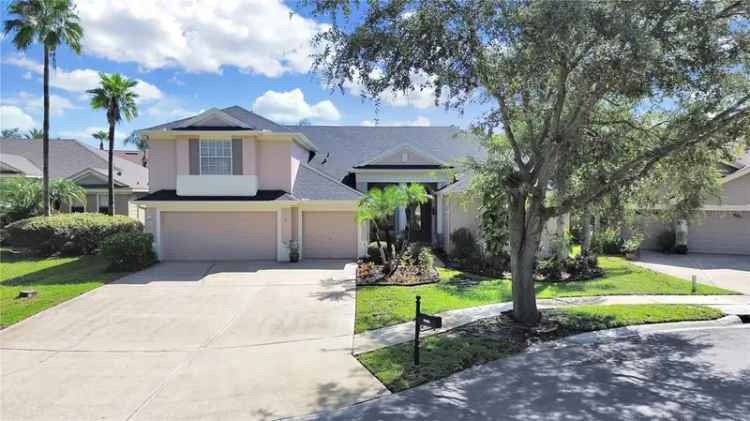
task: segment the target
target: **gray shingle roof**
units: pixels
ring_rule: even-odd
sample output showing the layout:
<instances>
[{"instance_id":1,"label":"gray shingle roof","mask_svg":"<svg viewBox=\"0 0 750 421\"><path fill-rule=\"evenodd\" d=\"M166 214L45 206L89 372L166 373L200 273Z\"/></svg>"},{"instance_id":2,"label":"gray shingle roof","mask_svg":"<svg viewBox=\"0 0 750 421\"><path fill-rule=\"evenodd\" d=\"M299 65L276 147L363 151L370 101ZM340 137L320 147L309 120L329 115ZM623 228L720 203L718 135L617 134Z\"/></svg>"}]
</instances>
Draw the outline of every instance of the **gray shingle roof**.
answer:
<instances>
[{"instance_id":1,"label":"gray shingle roof","mask_svg":"<svg viewBox=\"0 0 750 421\"><path fill-rule=\"evenodd\" d=\"M256 130L266 130L274 132L286 132L291 131L286 127L278 124L261 116L239 106L231 106L220 110L232 117L241 121ZM183 123L195 117L195 115L144 129L145 130L165 130L172 129L179 126Z\"/></svg>"},{"instance_id":2,"label":"gray shingle roof","mask_svg":"<svg viewBox=\"0 0 750 421\"><path fill-rule=\"evenodd\" d=\"M353 166L403 144L411 145L449 163L469 156L484 157L485 153L482 147L467 134L456 127L380 127L353 126L292 126L290 130L302 133L319 148L319 152L309 164L341 181L350 171Z\"/></svg>"},{"instance_id":3,"label":"gray shingle roof","mask_svg":"<svg viewBox=\"0 0 750 421\"><path fill-rule=\"evenodd\" d=\"M38 177L42 176L42 170L27 159L22 156L6 153L0 153L0 162L18 171L23 175L31 177Z\"/></svg>"},{"instance_id":4,"label":"gray shingle roof","mask_svg":"<svg viewBox=\"0 0 750 421\"><path fill-rule=\"evenodd\" d=\"M358 200L363 194L341 183L327 175L303 163L299 167L293 188L292 195L295 199L304 200Z\"/></svg>"},{"instance_id":5,"label":"gray shingle roof","mask_svg":"<svg viewBox=\"0 0 750 421\"><path fill-rule=\"evenodd\" d=\"M50 147L50 178L70 177L90 168L107 174L107 152L92 148L74 139L51 139L49 143ZM42 151L42 142L38 140L4 139L0 141L0 155L8 154L21 156L29 161L38 168L42 168L43 164ZM117 170L115 176L115 180L134 189L146 190L148 186L148 170L142 166L114 156L114 166Z\"/></svg>"}]
</instances>

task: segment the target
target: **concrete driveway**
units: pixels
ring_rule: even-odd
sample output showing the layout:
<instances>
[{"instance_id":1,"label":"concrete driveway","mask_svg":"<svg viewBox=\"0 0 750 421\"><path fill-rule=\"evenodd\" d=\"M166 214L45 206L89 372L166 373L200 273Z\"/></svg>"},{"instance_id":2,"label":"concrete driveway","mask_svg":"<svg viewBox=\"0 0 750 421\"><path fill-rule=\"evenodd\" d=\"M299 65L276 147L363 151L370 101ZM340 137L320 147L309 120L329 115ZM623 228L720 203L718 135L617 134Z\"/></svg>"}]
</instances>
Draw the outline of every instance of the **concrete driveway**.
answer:
<instances>
[{"instance_id":1,"label":"concrete driveway","mask_svg":"<svg viewBox=\"0 0 750 421\"><path fill-rule=\"evenodd\" d=\"M678 255L655 252L643 251L639 260L633 263L653 270L686 279L691 279L692 275L696 275L699 281L746 294L750 294L750 256L710 254L696 254Z\"/></svg>"},{"instance_id":2,"label":"concrete driveway","mask_svg":"<svg viewBox=\"0 0 750 421\"><path fill-rule=\"evenodd\" d=\"M351 356L355 301L354 281L346 278L343 261L313 261L295 264L244 262L203 263L170 261L97 289L0 332L2 383L0 393L2 401L1 420L74 420L266 419L295 415L350 404L386 393L382 385Z\"/></svg>"}]
</instances>

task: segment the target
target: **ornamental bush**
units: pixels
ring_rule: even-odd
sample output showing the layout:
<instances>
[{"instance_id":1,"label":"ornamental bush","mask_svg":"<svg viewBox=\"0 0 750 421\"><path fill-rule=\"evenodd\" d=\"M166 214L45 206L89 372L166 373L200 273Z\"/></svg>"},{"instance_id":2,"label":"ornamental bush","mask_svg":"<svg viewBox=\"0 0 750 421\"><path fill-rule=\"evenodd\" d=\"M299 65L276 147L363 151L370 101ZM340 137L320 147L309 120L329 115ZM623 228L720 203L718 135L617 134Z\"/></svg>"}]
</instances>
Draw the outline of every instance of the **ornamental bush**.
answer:
<instances>
[{"instance_id":1,"label":"ornamental bush","mask_svg":"<svg viewBox=\"0 0 750 421\"><path fill-rule=\"evenodd\" d=\"M460 228L450 233L450 240L453 245L451 256L452 258L461 259L465 259L477 256L480 254L480 250L479 245L471 231L466 228Z\"/></svg>"},{"instance_id":2,"label":"ornamental bush","mask_svg":"<svg viewBox=\"0 0 750 421\"><path fill-rule=\"evenodd\" d=\"M143 225L139 222L128 217L119 215L113 216L95 213L72 213L54 215L47 217L41 216L24 219L7 225L3 231L3 240L12 246L27 247L38 254L46 255L53 254L77 255L91 254L98 249L102 240L114 234L125 232L139 233L143 231Z\"/></svg>"},{"instance_id":3,"label":"ornamental bush","mask_svg":"<svg viewBox=\"0 0 750 421\"><path fill-rule=\"evenodd\" d=\"M101 254L110 262L109 269L115 271L132 271L144 269L157 261L156 255L153 249L153 237L150 233L136 232L121 232L110 236L103 240L101 244Z\"/></svg>"}]
</instances>

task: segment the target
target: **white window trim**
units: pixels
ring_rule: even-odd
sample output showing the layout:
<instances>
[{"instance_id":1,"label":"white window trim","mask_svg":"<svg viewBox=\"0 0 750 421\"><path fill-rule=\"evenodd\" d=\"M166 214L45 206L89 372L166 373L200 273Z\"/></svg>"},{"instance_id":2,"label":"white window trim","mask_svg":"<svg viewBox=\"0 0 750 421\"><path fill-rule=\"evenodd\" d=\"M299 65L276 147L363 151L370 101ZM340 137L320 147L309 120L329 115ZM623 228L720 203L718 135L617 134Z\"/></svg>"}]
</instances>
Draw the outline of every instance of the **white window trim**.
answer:
<instances>
[{"instance_id":1,"label":"white window trim","mask_svg":"<svg viewBox=\"0 0 750 421\"><path fill-rule=\"evenodd\" d=\"M216 142L220 141L229 143L229 174L215 174L218 175L231 175L234 173L233 162L234 160L233 151L234 153L232 139L199 139L199 158L198 156L199 164L199 174L204 174L203 169L203 161L202 146L203 142ZM206 157L209 158L226 158L224 157Z\"/></svg>"}]
</instances>

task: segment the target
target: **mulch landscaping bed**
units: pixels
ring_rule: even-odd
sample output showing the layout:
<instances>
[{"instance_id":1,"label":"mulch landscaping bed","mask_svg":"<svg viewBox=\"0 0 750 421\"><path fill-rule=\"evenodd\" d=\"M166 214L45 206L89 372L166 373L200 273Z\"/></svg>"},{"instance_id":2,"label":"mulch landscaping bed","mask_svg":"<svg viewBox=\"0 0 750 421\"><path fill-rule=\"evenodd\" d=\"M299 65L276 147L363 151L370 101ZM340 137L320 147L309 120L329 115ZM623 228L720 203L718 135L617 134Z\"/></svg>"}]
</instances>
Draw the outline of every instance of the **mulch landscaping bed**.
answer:
<instances>
[{"instance_id":1,"label":"mulch landscaping bed","mask_svg":"<svg viewBox=\"0 0 750 421\"><path fill-rule=\"evenodd\" d=\"M415 266L400 266L392 276L386 277L383 271L383 266L369 263L359 263L357 271L357 285L390 285L413 286L434 283L439 281L440 277L438 272L434 267L430 273L425 273L419 268Z\"/></svg>"}]
</instances>

